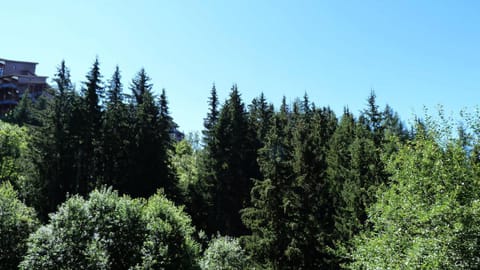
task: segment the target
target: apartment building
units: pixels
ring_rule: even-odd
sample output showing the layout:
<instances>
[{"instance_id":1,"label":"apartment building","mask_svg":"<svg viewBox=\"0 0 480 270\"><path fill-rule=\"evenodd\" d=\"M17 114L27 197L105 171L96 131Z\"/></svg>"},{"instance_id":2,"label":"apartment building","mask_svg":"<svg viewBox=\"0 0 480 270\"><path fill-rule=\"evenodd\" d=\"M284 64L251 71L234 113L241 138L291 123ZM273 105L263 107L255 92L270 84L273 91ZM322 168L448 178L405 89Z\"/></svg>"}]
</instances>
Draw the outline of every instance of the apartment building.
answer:
<instances>
[{"instance_id":1,"label":"apartment building","mask_svg":"<svg viewBox=\"0 0 480 270\"><path fill-rule=\"evenodd\" d=\"M10 60L0 58L0 113L3 114L14 108L27 90L29 97L33 100L40 96L47 87L47 76L37 76L35 73L37 63L33 62Z\"/></svg>"}]
</instances>

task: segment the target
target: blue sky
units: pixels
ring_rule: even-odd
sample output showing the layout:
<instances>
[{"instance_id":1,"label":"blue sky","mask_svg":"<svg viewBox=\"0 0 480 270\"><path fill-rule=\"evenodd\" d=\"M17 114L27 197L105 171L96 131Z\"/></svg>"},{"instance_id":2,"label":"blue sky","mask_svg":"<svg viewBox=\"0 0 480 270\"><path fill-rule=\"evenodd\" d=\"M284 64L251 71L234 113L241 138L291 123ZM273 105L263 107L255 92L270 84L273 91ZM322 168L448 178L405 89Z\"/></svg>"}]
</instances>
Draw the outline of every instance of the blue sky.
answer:
<instances>
[{"instance_id":1,"label":"blue sky","mask_svg":"<svg viewBox=\"0 0 480 270\"><path fill-rule=\"evenodd\" d=\"M0 46L0 58L38 61L37 74L52 76L61 60L65 58L78 89L96 56L100 59L102 73L107 80L118 63L122 72L124 83L127 87L135 73L143 66L152 78L157 93L163 88L167 90L172 115L182 131L200 130L207 110L207 100L212 83L216 83L220 98L225 100L232 84L236 82L246 103L263 91L269 100L278 106L284 94L291 101L307 92L312 100L319 106L328 105L340 113L345 105L355 112L364 108L371 89L376 91L380 105L388 103L407 121L414 113L423 114L423 106L433 108L442 103L448 111L458 112L461 108L477 106L480 99L480 1L332 1L256 1L252 0L232 1L156 1L66 0L50 1L24 0L2 2L2 36Z\"/></svg>"}]
</instances>

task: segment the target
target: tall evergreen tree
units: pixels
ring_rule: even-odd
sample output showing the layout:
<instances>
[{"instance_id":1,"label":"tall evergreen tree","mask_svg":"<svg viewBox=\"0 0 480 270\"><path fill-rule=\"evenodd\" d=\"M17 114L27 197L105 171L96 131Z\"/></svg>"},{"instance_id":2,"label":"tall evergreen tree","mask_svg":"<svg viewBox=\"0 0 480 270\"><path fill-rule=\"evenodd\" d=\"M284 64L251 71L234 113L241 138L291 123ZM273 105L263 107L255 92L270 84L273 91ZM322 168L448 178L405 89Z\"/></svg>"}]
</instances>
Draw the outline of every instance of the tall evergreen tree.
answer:
<instances>
[{"instance_id":1,"label":"tall evergreen tree","mask_svg":"<svg viewBox=\"0 0 480 270\"><path fill-rule=\"evenodd\" d=\"M162 89L159 102L159 132L160 137L159 148L157 153L161 162L158 169L162 178L162 186L165 190L167 195L172 199L178 201L178 197L179 193L174 173L172 169L171 153L174 151L174 142L173 138L178 127L171 116L169 110L168 102L165 89Z\"/></svg>"},{"instance_id":2,"label":"tall evergreen tree","mask_svg":"<svg viewBox=\"0 0 480 270\"><path fill-rule=\"evenodd\" d=\"M26 125L40 125L39 120L35 118L34 111L32 101L29 94L30 92L28 88L27 88L24 93L18 104L10 114L7 120L20 126Z\"/></svg>"},{"instance_id":3,"label":"tall evergreen tree","mask_svg":"<svg viewBox=\"0 0 480 270\"><path fill-rule=\"evenodd\" d=\"M345 250L349 248L348 244L350 240L361 228L360 214L363 209L363 205L359 205L358 202L360 197L361 187L357 180L353 165L353 159L352 146L355 140L356 121L353 115L345 108L344 113L336 130L332 137L327 154L327 165L328 163L327 173L333 209L333 220L332 247L335 251L336 257L333 261L337 266L345 263L346 254Z\"/></svg>"},{"instance_id":4,"label":"tall evergreen tree","mask_svg":"<svg viewBox=\"0 0 480 270\"><path fill-rule=\"evenodd\" d=\"M256 139L258 143L258 148L261 148L272 123L272 119L274 112L274 108L272 104L268 104L264 94L262 92L259 97L253 99L251 104L249 106L249 116L250 126L256 133Z\"/></svg>"},{"instance_id":5,"label":"tall evergreen tree","mask_svg":"<svg viewBox=\"0 0 480 270\"><path fill-rule=\"evenodd\" d=\"M213 173L215 188L213 196L213 205L215 216L213 224L213 228L223 234L234 235L241 235L247 232L241 221L239 211L246 206L249 197L249 193L252 185L251 178L258 178L259 174L256 159L256 149L252 142L254 135L248 125L248 121L247 114L236 85L234 85L231 90L230 95L220 111L218 122L214 135L215 142L218 143L217 147L214 152L208 153L210 159L214 161L210 169Z\"/></svg>"},{"instance_id":6,"label":"tall evergreen tree","mask_svg":"<svg viewBox=\"0 0 480 270\"><path fill-rule=\"evenodd\" d=\"M84 84L82 100L82 117L76 124L81 124L83 128L80 140L80 148L78 153L77 184L78 192L83 195L87 194L93 187L102 182L100 178L102 170L101 166L102 154L101 144L103 140L101 130L102 122L102 109L100 101L103 95L103 85L98 58L96 58L92 67L86 76L86 80Z\"/></svg>"},{"instance_id":7,"label":"tall evergreen tree","mask_svg":"<svg viewBox=\"0 0 480 270\"><path fill-rule=\"evenodd\" d=\"M383 115L379 108L378 104L376 102L376 93L372 90L368 98L367 103L367 108L363 112L364 117L366 125L372 133L374 142L377 147L380 146L383 141L384 135L384 126L382 125L383 121Z\"/></svg>"},{"instance_id":8,"label":"tall evergreen tree","mask_svg":"<svg viewBox=\"0 0 480 270\"><path fill-rule=\"evenodd\" d=\"M177 194L175 179L171 163L169 152L172 150L173 144L171 133L176 126L170 115L165 91L163 90L159 101L157 102L151 90L153 86L150 82L150 79L144 69L141 69L133 80L130 89L136 98L136 102L134 106L134 126L133 130L134 134L132 147L130 151L132 175L128 180L127 189L130 194L136 197L148 197L155 193L158 188L164 188L168 196L175 199Z\"/></svg>"},{"instance_id":9,"label":"tall evergreen tree","mask_svg":"<svg viewBox=\"0 0 480 270\"><path fill-rule=\"evenodd\" d=\"M213 84L208 101L208 112L206 118L204 118L202 134L202 143L204 147L198 154L198 179L191 190L192 194L187 195L196 201L195 206L188 207L189 203L187 201L187 210L191 216L198 228L204 230L210 234L216 233L216 210L214 207L214 196L216 189L216 173L219 163L216 163L215 156L218 151L218 143L215 139L215 131L217 127L219 115L219 101L215 84Z\"/></svg>"},{"instance_id":10,"label":"tall evergreen tree","mask_svg":"<svg viewBox=\"0 0 480 270\"><path fill-rule=\"evenodd\" d=\"M326 170L327 166L326 155L329 140L336 128L336 117L330 109L326 108L313 110L311 104L296 102L292 105L294 110L290 113L284 99L279 113L274 116L272 128L268 134L265 147L260 150L259 161L264 180L256 180L251 195L252 205L242 211L245 224L252 230L252 236L247 237L247 247L254 256L269 267L276 269L311 269L332 268L331 256L327 251L330 244L330 238L332 230L332 207Z\"/></svg>"},{"instance_id":11,"label":"tall evergreen tree","mask_svg":"<svg viewBox=\"0 0 480 270\"><path fill-rule=\"evenodd\" d=\"M48 201L45 206L41 211L41 215L45 218L47 213L54 210L58 204L64 201L66 194L75 192L74 178L76 174L74 170L76 148L78 144L76 139L78 136L78 127L74 126L75 103L76 98L73 86L70 79L70 71L62 60L53 79L55 83L53 97L48 104L47 112L44 118L42 126L34 137L36 146L39 150L39 158L38 165L40 178L46 190Z\"/></svg>"},{"instance_id":12,"label":"tall evergreen tree","mask_svg":"<svg viewBox=\"0 0 480 270\"><path fill-rule=\"evenodd\" d=\"M204 120L204 130L202 131L204 144L208 146L208 144L212 142L211 141L213 134L214 129L218 121L219 113L219 103L215 84L213 84L211 91L211 92L208 103L209 107L209 112L208 110L207 116Z\"/></svg>"},{"instance_id":13,"label":"tall evergreen tree","mask_svg":"<svg viewBox=\"0 0 480 270\"><path fill-rule=\"evenodd\" d=\"M137 103L138 104L144 103L143 102L143 98L145 93L151 93L153 85L150 81L152 80L151 79L147 74L144 68L142 68L136 75L134 79L133 78L130 87L130 89Z\"/></svg>"},{"instance_id":14,"label":"tall evergreen tree","mask_svg":"<svg viewBox=\"0 0 480 270\"><path fill-rule=\"evenodd\" d=\"M124 102L123 86L121 82L121 75L118 65L109 83L106 93L106 109L103 122L103 184L112 186L122 192L126 192L125 187L127 181L130 176L130 172L129 167L131 163L130 159L131 135L132 131L131 126L131 117L127 106Z\"/></svg>"},{"instance_id":15,"label":"tall evergreen tree","mask_svg":"<svg viewBox=\"0 0 480 270\"><path fill-rule=\"evenodd\" d=\"M295 176L295 190L297 201L296 210L293 215L292 222L296 223L296 229L291 238L289 257L291 264L304 269L313 269L332 268L331 256L326 250L331 244L331 237L333 226L332 217L333 213L331 196L327 176L327 164L326 155L330 139L336 129L337 121L334 113L328 108L323 108L309 113L309 105L295 122L293 133L293 169Z\"/></svg>"},{"instance_id":16,"label":"tall evergreen tree","mask_svg":"<svg viewBox=\"0 0 480 270\"><path fill-rule=\"evenodd\" d=\"M251 193L251 206L242 210L242 219L252 233L246 237L246 246L254 259L268 268L279 269L283 267L288 270L289 255L287 251L291 242L290 237L294 234L291 217L294 213L297 199L294 192L294 174L291 160L293 153L291 145L292 137L288 127L289 123L288 109L285 102L283 102L280 111L273 116L272 126L267 135L264 146L259 152L259 164L263 179L255 180Z\"/></svg>"}]
</instances>

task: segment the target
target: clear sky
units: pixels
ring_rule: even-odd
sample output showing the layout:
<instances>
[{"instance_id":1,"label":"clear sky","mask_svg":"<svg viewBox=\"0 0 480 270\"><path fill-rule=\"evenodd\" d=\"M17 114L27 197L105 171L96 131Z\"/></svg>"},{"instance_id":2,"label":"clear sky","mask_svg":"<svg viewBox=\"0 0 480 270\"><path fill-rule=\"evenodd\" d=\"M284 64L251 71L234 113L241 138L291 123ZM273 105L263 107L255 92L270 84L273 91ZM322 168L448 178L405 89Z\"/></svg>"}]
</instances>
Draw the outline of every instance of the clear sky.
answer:
<instances>
[{"instance_id":1,"label":"clear sky","mask_svg":"<svg viewBox=\"0 0 480 270\"><path fill-rule=\"evenodd\" d=\"M117 63L122 71L124 85L128 86L135 73L143 66L152 78L156 92L166 89L173 118L184 132L200 130L207 110L207 101L212 84L216 83L221 101L226 98L232 84L236 82L246 104L263 91L269 100L278 105L285 94L290 101L307 93L318 106L329 105L339 113L346 104L354 113L364 108L371 88L377 93L379 105L390 104L407 121L414 113L423 114L423 106L433 108L442 103L447 110L457 112L462 108L476 106L480 101L480 2L456 0L436 1L346 1L285 1L243 0L193 1L67 0L24 0L20 1L2 1L1 6L1 26L0 58L39 62L36 74L52 76L61 60L65 59L78 89L98 54L104 78L109 79Z\"/></svg>"}]
</instances>

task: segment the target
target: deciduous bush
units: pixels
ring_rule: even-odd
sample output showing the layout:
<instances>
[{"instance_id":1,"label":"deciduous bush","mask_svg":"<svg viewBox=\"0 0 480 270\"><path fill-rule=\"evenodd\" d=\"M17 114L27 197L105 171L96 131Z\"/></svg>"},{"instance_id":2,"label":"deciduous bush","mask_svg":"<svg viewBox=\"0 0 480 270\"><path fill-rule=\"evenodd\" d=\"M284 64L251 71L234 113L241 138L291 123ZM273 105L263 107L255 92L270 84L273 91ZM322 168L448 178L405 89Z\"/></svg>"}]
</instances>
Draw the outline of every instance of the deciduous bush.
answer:
<instances>
[{"instance_id":1,"label":"deciduous bush","mask_svg":"<svg viewBox=\"0 0 480 270\"><path fill-rule=\"evenodd\" d=\"M480 169L478 161L471 151L456 140L441 141L437 136L419 137L412 143L401 148L400 152L388 163L388 169L392 174L393 183L380 194L377 202L369 209L369 220L372 230L363 233L355 239L355 246L352 256L353 261L350 265L350 269L479 269L480 263L478 252L480 245L480 203L478 197L480 190Z\"/></svg>"},{"instance_id":2,"label":"deciduous bush","mask_svg":"<svg viewBox=\"0 0 480 270\"><path fill-rule=\"evenodd\" d=\"M36 229L38 222L36 215L33 209L26 206L17 198L17 194L12 185L7 182L0 185L0 269L16 269L27 249L27 239L30 233Z\"/></svg>"},{"instance_id":3,"label":"deciduous bush","mask_svg":"<svg viewBox=\"0 0 480 270\"><path fill-rule=\"evenodd\" d=\"M135 267L139 269L188 269L187 265L194 267L198 251L197 244L190 238L193 231L189 218L162 195L156 195L147 202L125 196L120 196L115 192L108 189L93 191L86 200L79 196L72 197L63 204L55 214L51 215L49 223L38 230L29 238L28 251L21 265L21 269L131 269Z\"/></svg>"},{"instance_id":4,"label":"deciduous bush","mask_svg":"<svg viewBox=\"0 0 480 270\"><path fill-rule=\"evenodd\" d=\"M204 270L218 270L216 269L234 270L249 269L249 261L244 251L240 245L238 239L227 237L218 237L211 240L208 247L205 252L203 257L200 262L201 268Z\"/></svg>"}]
</instances>

